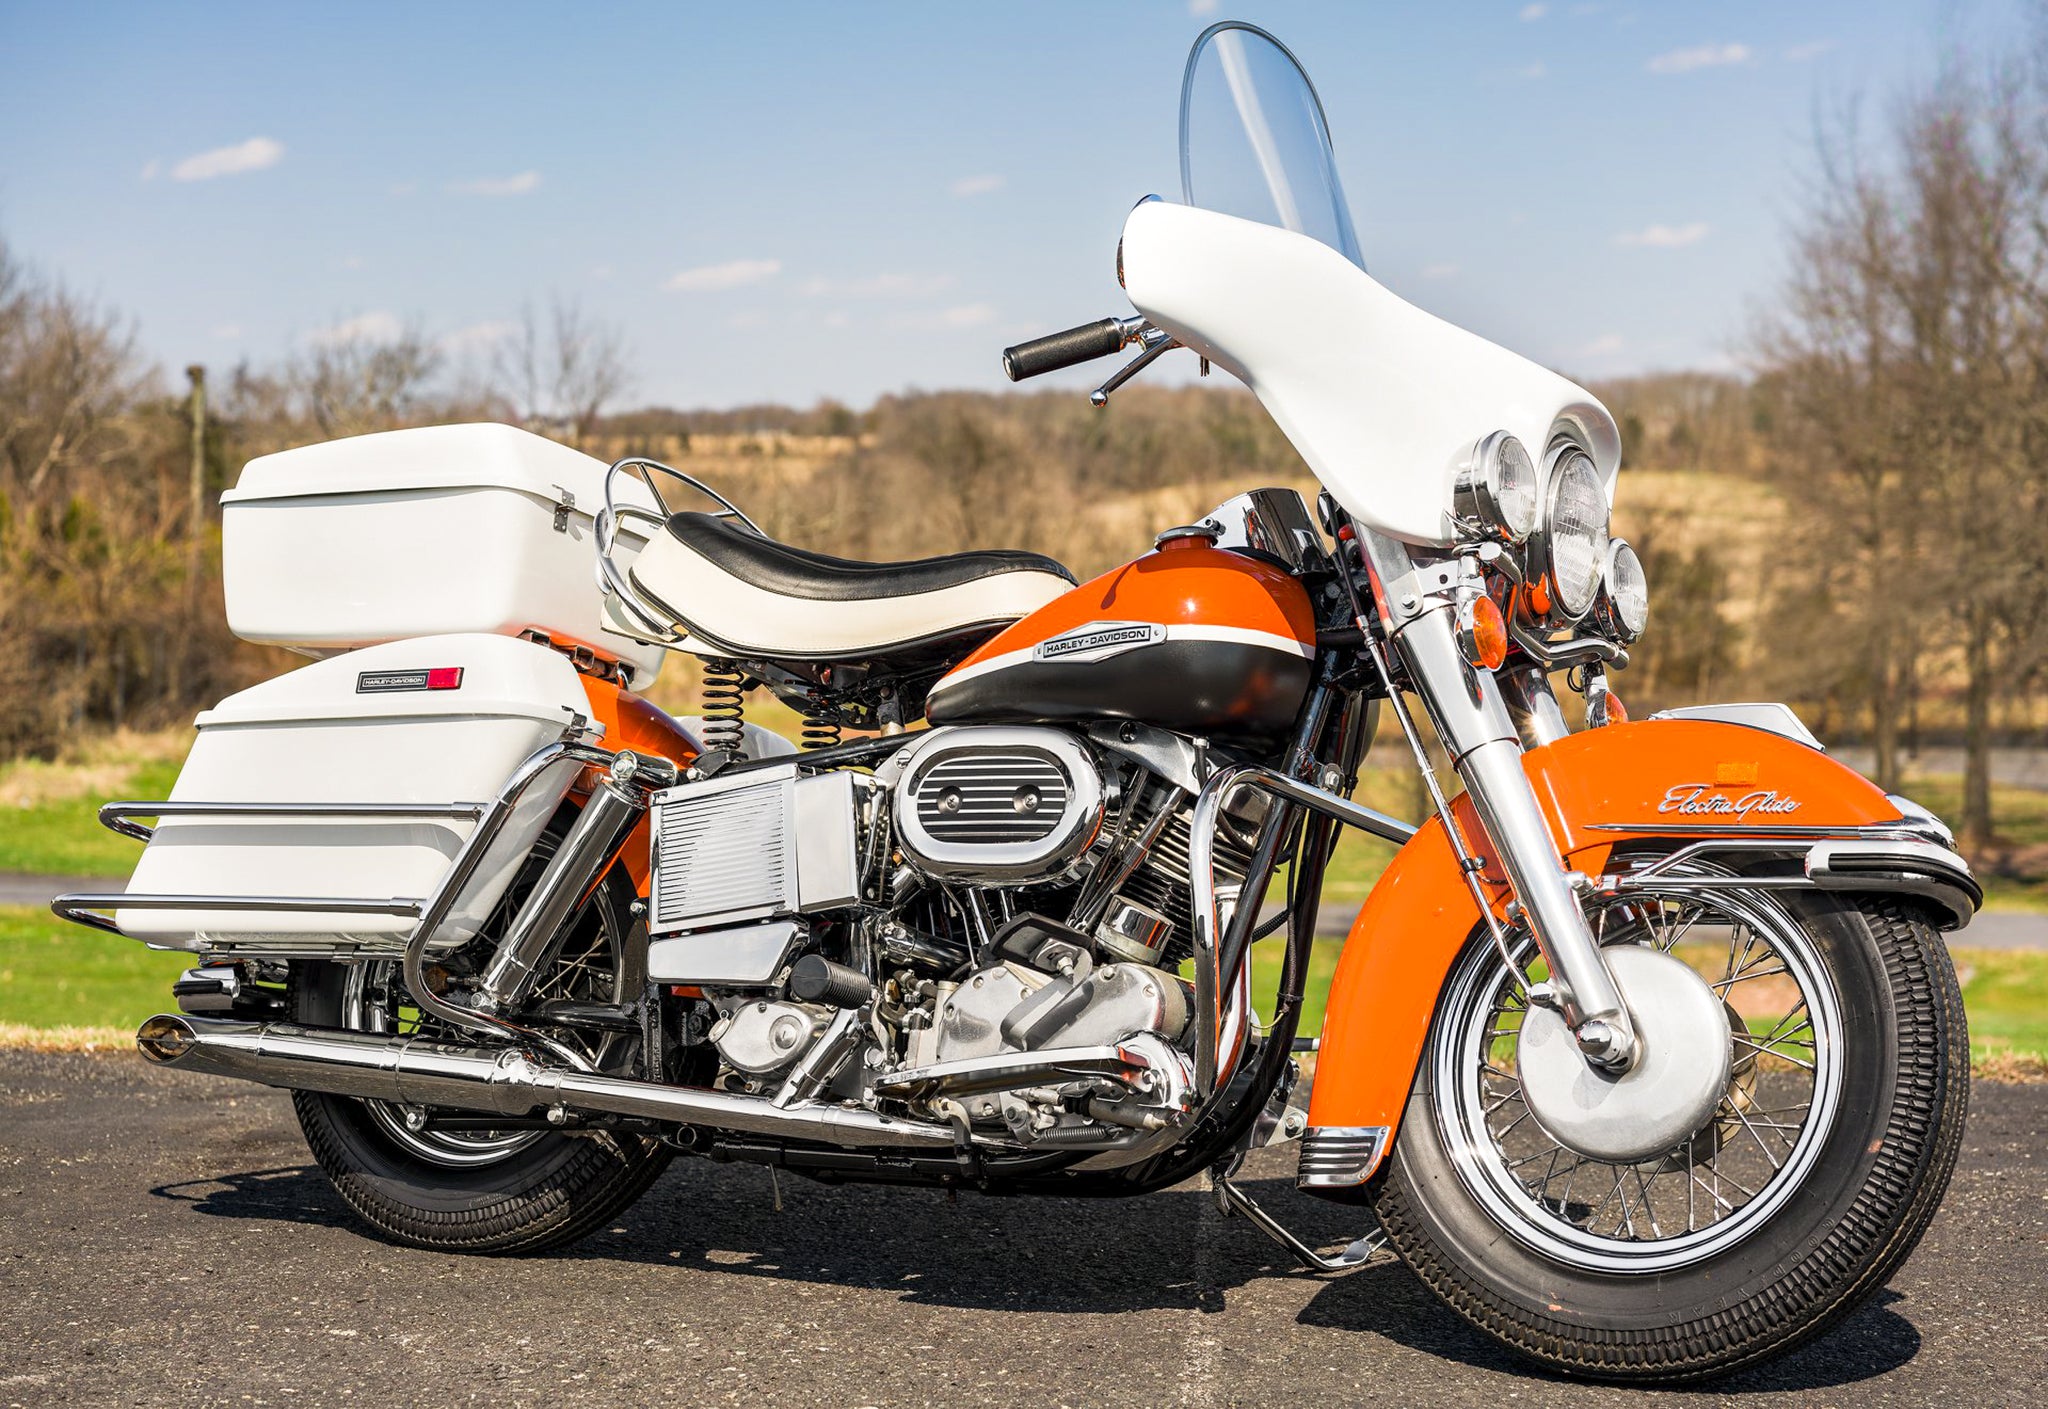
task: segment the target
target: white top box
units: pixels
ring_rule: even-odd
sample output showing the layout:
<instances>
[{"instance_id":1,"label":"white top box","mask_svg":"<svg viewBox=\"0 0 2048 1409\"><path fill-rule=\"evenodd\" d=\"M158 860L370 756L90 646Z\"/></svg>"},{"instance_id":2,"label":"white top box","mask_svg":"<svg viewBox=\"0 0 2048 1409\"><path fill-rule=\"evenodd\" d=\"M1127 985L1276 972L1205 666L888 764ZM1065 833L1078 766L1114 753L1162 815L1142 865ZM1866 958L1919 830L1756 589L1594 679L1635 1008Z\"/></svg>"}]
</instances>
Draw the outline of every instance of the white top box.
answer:
<instances>
[{"instance_id":1,"label":"white top box","mask_svg":"<svg viewBox=\"0 0 2048 1409\"><path fill-rule=\"evenodd\" d=\"M449 633L512 635L534 629L624 665L636 690L654 681L666 652L608 630L597 569L593 514L602 506L606 463L508 424L472 424L401 430L348 438L263 456L248 463L236 487L223 494L223 575L229 626L241 638L321 656L385 642ZM619 502L655 512L659 507L638 478L620 477ZM646 540L622 529L615 555L624 568Z\"/></svg>"}]
</instances>

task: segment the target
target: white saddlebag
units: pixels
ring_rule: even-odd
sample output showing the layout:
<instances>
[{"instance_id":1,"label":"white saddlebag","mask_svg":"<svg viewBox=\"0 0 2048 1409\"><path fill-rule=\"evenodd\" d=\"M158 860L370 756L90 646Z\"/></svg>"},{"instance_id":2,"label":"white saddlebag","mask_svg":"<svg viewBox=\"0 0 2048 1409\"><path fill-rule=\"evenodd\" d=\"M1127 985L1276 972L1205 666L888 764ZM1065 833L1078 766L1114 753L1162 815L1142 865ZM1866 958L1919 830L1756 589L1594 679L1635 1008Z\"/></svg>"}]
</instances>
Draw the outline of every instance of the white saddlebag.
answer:
<instances>
[{"instance_id":1,"label":"white saddlebag","mask_svg":"<svg viewBox=\"0 0 2048 1409\"><path fill-rule=\"evenodd\" d=\"M510 425L472 424L399 430L310 445L251 460L235 488L223 494L223 575L229 626L241 638L320 656L388 641L463 631L513 635L533 629L623 663L636 690L654 681L666 652L607 630L597 572L593 516L603 503L605 463ZM658 509L643 483L623 474L617 486L621 504ZM613 560L628 565L646 540L623 528Z\"/></svg>"},{"instance_id":2,"label":"white saddlebag","mask_svg":"<svg viewBox=\"0 0 2048 1409\"><path fill-rule=\"evenodd\" d=\"M540 645L503 636L465 634L396 642L321 661L237 694L197 717L199 735L170 796L174 802L451 804L491 802L530 755L557 740L590 705L569 659ZM127 885L133 894L423 901L434 895L475 823L467 818L262 817L230 815L163 817ZM115 918L123 932L162 947L237 954L298 955L396 954L415 927L411 916L277 911L157 909L119 908ZM536 779L468 884L432 947L439 953L474 938L572 784L579 768L565 761Z\"/></svg>"}]
</instances>

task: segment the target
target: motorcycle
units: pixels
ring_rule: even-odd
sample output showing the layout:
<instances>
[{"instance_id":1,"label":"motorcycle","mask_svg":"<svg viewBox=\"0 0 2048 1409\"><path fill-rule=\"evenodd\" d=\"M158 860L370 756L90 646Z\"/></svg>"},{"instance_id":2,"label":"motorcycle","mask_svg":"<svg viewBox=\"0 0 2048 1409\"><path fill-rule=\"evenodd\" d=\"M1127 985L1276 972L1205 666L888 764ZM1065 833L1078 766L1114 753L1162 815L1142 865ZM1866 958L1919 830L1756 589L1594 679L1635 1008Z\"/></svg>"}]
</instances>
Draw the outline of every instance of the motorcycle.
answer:
<instances>
[{"instance_id":1,"label":"motorcycle","mask_svg":"<svg viewBox=\"0 0 2048 1409\"><path fill-rule=\"evenodd\" d=\"M775 541L711 486L646 458L606 465L510 426L431 427L342 440L255 459L223 500L226 603L236 632L319 658L210 709L170 799L107 804L102 819L147 844L126 893L59 897L59 915L199 957L137 1039L149 1062L288 1088L311 1149L346 1203L381 1237L423 1248L502 1253L552 1248L613 1222L678 1153L755 1163L816 1178L1022 1194L1139 1196L1206 1173L1219 1198L1316 1272L1348 1272L1388 1247L1469 1322L1535 1361L1574 1375L1649 1382L1704 1378L1778 1354L1839 1321L1884 1283L1929 1223L1956 1160L1967 1095L1966 1024L1942 933L1969 923L1982 892L1938 819L1837 764L1784 705L1701 706L1631 721L1609 681L1647 624L1643 565L1608 526L1622 447L1614 418L1584 388L1404 302L1366 273L1316 91L1291 53L1258 28L1224 22L1197 40L1182 86L1182 202L1140 201L1116 251L1134 311L1007 349L1012 379L1137 349L1094 402L1177 348L1249 386L1324 486L1313 508L1292 489L1252 489L1089 583L1036 553L974 551L893 564L846 561ZM1297 1037L1323 880L1343 828L1399 844L1343 943L1320 1040ZM1290 1144L1304 1193L1354 1206L1368 1231L1338 1254L1306 1246L1236 1181L1249 1150ZM1351 797L1383 708L1412 753L1434 815L1412 826ZM703 661L706 715L671 719L640 694L672 651ZM802 748L744 718L756 687L803 713ZM1281 935L1273 1011L1254 1011L1250 947ZM1568 727L1558 679L1584 696L1584 728ZM1425 734L1464 786L1448 797Z\"/></svg>"}]
</instances>

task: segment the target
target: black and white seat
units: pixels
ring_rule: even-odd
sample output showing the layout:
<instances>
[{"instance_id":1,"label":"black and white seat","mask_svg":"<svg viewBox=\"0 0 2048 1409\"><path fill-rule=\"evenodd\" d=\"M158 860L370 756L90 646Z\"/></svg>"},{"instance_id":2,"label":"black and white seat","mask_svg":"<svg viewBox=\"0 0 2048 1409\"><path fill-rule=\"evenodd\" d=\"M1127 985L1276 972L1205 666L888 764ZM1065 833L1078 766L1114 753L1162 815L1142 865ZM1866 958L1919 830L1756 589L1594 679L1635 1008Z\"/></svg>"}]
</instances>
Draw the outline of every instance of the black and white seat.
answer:
<instances>
[{"instance_id":1,"label":"black and white seat","mask_svg":"<svg viewBox=\"0 0 2048 1409\"><path fill-rule=\"evenodd\" d=\"M841 559L775 542L726 517L701 512L672 515L628 570L636 595L673 622L685 648L746 660L791 661L887 660L949 655L1034 611L1069 590L1076 580L1060 563L1039 554L1009 550L969 552L896 563L870 563Z\"/></svg>"}]
</instances>

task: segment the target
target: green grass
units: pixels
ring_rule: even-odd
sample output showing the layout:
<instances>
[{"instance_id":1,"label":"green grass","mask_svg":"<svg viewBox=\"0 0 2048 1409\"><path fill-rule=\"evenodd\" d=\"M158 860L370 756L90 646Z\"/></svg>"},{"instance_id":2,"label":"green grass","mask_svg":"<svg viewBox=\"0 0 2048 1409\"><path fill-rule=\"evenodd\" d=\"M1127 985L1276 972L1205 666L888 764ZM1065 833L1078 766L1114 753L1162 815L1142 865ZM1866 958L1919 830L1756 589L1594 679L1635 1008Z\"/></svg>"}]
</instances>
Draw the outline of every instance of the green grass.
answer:
<instances>
[{"instance_id":1,"label":"green grass","mask_svg":"<svg viewBox=\"0 0 2048 1409\"><path fill-rule=\"evenodd\" d=\"M42 909L0 906L0 1023L42 1028L71 1026L135 1028L144 1018L173 1006L169 987L179 972L195 962L194 956L151 951L138 942L64 923Z\"/></svg>"},{"instance_id":2,"label":"green grass","mask_svg":"<svg viewBox=\"0 0 2048 1409\"><path fill-rule=\"evenodd\" d=\"M136 764L122 781L104 796L88 796L44 801L26 807L0 805L0 872L97 876L129 874L140 852L142 844L104 829L96 818L99 803L117 799L160 799L166 797L177 777L180 761L173 759Z\"/></svg>"}]
</instances>

